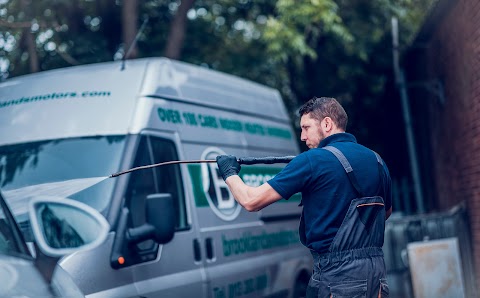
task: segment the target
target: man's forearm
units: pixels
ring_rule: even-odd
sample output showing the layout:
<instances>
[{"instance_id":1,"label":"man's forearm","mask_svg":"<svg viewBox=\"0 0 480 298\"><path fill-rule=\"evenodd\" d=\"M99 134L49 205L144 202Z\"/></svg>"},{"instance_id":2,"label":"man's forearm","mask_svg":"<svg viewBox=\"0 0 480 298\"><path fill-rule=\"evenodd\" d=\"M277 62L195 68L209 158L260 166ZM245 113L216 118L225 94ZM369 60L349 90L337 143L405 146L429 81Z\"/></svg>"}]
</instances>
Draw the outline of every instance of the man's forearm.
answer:
<instances>
[{"instance_id":1,"label":"man's forearm","mask_svg":"<svg viewBox=\"0 0 480 298\"><path fill-rule=\"evenodd\" d=\"M249 193L251 187L245 184L241 178L237 175L233 175L227 178L226 182L236 201L241 205L248 211L257 211L249 204L254 200Z\"/></svg>"},{"instance_id":2,"label":"man's forearm","mask_svg":"<svg viewBox=\"0 0 480 298\"><path fill-rule=\"evenodd\" d=\"M237 175L232 175L226 179L226 183L234 196L237 202L241 205L248 211L258 211L278 200L282 197L267 183L257 187L251 187L245 184L241 178Z\"/></svg>"}]
</instances>

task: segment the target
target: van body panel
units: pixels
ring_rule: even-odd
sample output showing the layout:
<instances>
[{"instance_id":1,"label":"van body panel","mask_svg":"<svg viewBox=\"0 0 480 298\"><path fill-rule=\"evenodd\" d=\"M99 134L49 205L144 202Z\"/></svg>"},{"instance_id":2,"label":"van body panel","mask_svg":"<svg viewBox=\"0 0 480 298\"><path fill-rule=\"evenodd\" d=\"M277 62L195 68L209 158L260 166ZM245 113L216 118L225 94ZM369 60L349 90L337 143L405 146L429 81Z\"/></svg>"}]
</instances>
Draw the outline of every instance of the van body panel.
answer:
<instances>
[{"instance_id":1,"label":"van body panel","mask_svg":"<svg viewBox=\"0 0 480 298\"><path fill-rule=\"evenodd\" d=\"M61 259L59 263L61 267L67 271L75 282L85 295L102 292L112 289L117 289L121 288L121 292L117 291L117 296L130 297L137 294L132 271L130 270L114 270L110 265L110 254L114 238L114 233L110 233L106 241L101 245L91 250L77 252ZM114 278L100 278L109 276Z\"/></svg>"},{"instance_id":2,"label":"van body panel","mask_svg":"<svg viewBox=\"0 0 480 298\"><path fill-rule=\"evenodd\" d=\"M127 134L136 104L136 100L142 81L146 62L139 61L128 68L124 71L120 71L120 63L107 63L100 65L87 65L56 70L15 78L0 84L0 140L0 144L8 144L80 136Z\"/></svg>"},{"instance_id":3,"label":"van body panel","mask_svg":"<svg viewBox=\"0 0 480 298\"><path fill-rule=\"evenodd\" d=\"M110 147L116 150L108 169L126 170L134 167L173 160L208 160L212 162L164 166L135 171L101 183L91 189L104 187L109 190L97 205L92 199L91 205L104 213L112 229L107 241L95 249L76 253L62 259L61 264L88 297L259 297L263 296L290 297L301 273L310 274L312 263L311 254L299 243L298 226L301 211L299 194L271 205L258 212L248 212L237 203L219 174L215 160L218 154L230 154L240 157L258 157L296 155L300 152L288 114L277 90L230 75L164 58L147 58L127 61L125 69L121 71L121 61L80 66L14 78L0 84L0 164L13 162L2 156L2 149L14 144L27 145L42 140L54 144L58 140L77 140L89 144L90 138L95 135L93 145L99 140L104 143L103 155ZM169 193L174 201L176 229L173 239L162 245L150 239L139 243L123 243L120 252L127 258L125 267L118 265L113 257L115 244L120 237L120 222L127 217L127 229L140 227L147 222L146 197L158 193ZM243 165L239 175L249 186L258 186L275 176L285 166L281 164L267 165ZM0 174L0 182L12 186L26 172L35 171L39 165L48 165L40 153L46 148L37 146L24 166L28 171L18 170L7 179ZM101 162L77 152L76 156L60 155L65 163L74 165L71 170L61 167L68 179L83 178L74 171L79 163L92 170ZM72 197L82 196L88 189ZM69 158L76 158L76 163L69 162ZM96 176L113 174L102 172ZM42 159L34 163L35 157Z\"/></svg>"}]
</instances>

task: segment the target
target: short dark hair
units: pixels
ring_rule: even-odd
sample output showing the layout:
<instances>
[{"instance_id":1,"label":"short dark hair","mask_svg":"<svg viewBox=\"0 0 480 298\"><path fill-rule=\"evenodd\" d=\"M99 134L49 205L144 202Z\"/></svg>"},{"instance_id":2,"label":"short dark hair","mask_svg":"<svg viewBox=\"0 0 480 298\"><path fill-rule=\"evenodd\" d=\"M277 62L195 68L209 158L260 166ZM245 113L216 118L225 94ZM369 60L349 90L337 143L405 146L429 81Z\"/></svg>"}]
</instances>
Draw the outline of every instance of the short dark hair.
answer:
<instances>
[{"instance_id":1,"label":"short dark hair","mask_svg":"<svg viewBox=\"0 0 480 298\"><path fill-rule=\"evenodd\" d=\"M325 97L313 97L300 108L299 113L300 117L306 114L311 113L311 117L316 120L321 121L326 117L330 117L339 129L345 130L348 122L348 117L344 109L341 105L335 98Z\"/></svg>"}]
</instances>

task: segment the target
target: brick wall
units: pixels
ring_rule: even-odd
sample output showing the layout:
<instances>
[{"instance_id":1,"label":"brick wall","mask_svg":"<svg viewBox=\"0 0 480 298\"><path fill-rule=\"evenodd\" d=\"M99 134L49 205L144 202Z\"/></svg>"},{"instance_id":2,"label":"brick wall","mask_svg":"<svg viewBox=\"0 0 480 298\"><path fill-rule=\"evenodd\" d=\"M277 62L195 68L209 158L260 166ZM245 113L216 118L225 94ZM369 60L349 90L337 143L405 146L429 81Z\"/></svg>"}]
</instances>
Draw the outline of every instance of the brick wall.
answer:
<instances>
[{"instance_id":1,"label":"brick wall","mask_svg":"<svg viewBox=\"0 0 480 298\"><path fill-rule=\"evenodd\" d=\"M467 204L472 235L473 255L476 271L477 285L480 285L480 0L458 0L442 19L437 22L428 40L428 46L425 51L422 66L426 78L440 78L444 82L445 100L443 104L435 97L431 95L421 100L428 100L428 124L431 130L430 137L431 154L433 163L431 169L435 179L436 190L435 203L438 209L445 210L464 200Z\"/></svg>"}]
</instances>

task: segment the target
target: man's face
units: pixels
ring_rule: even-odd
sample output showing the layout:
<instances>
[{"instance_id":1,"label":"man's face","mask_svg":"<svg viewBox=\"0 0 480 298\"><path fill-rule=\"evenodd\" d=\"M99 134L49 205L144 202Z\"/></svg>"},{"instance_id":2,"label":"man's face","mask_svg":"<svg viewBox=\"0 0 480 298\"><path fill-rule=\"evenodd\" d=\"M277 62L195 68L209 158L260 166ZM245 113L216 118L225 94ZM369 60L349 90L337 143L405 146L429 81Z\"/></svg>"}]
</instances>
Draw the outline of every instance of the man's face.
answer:
<instances>
[{"instance_id":1,"label":"man's face","mask_svg":"<svg viewBox=\"0 0 480 298\"><path fill-rule=\"evenodd\" d=\"M323 131L321 126L321 122L310 117L310 112L302 116L300 121L301 131L301 141L304 141L310 149L317 148L322 140L326 137Z\"/></svg>"}]
</instances>

